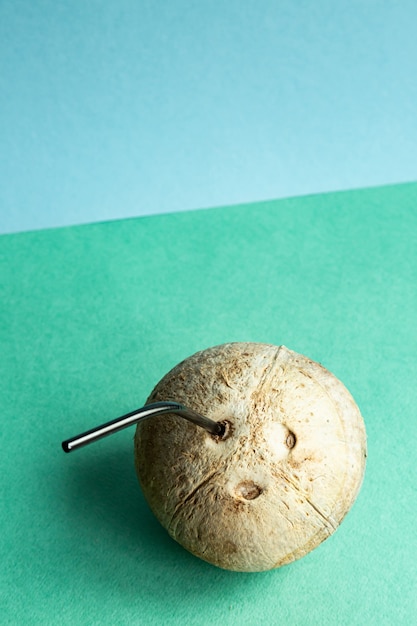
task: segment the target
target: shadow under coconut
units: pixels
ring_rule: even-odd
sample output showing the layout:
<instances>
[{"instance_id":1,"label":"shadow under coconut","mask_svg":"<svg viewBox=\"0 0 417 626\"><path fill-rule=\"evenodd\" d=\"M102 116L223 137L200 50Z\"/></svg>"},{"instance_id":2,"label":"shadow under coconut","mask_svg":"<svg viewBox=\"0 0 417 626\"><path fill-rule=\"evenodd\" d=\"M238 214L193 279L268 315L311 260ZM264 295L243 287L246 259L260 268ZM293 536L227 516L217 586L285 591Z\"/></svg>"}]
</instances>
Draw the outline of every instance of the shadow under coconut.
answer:
<instances>
[{"instance_id":1,"label":"shadow under coconut","mask_svg":"<svg viewBox=\"0 0 417 626\"><path fill-rule=\"evenodd\" d=\"M204 599L218 603L225 593L224 602L228 603L234 594L251 593L261 585L264 593L269 584L274 584L285 575L287 568L260 573L245 573L231 572L217 568L191 555L171 538L150 510L143 496L135 473L132 442L121 441L98 444L93 448L71 454L73 461L67 475L68 481L65 487L67 505L71 508L70 517L74 532L80 532L80 542L88 542L88 574L94 585L94 577L110 588L112 594L117 593L130 599L141 597L165 604L169 602Z\"/></svg>"},{"instance_id":2,"label":"shadow under coconut","mask_svg":"<svg viewBox=\"0 0 417 626\"><path fill-rule=\"evenodd\" d=\"M65 488L71 509L71 518L75 517L87 527L91 527L97 537L100 532L115 534L119 545L132 549L137 544L146 548L150 546L151 542L155 542L155 548L164 540L166 534L150 510L142 494L135 472L133 457L133 445L120 444L115 446L114 442L110 442L111 448L103 442L90 449L74 452L71 456L72 466L69 471L71 477ZM165 543L169 546L172 542L167 536Z\"/></svg>"}]
</instances>

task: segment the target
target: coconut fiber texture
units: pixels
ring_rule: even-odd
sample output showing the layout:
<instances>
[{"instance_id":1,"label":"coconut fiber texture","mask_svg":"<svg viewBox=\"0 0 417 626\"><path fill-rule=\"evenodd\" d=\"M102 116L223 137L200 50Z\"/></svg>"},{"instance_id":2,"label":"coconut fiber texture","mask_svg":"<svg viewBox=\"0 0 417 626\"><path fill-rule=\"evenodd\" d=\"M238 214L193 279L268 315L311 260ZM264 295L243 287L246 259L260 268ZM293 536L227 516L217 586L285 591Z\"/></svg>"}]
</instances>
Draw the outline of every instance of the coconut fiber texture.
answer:
<instances>
[{"instance_id":1,"label":"coconut fiber texture","mask_svg":"<svg viewBox=\"0 0 417 626\"><path fill-rule=\"evenodd\" d=\"M286 348L257 343L235 342L202 350L180 363L159 382L149 398L151 402L174 398L225 427L224 436L213 435L176 415L164 415L138 423L135 438L135 461L142 490L152 510L172 537L192 553L208 562L233 571L256 572L283 566L308 553L334 532L354 502L362 482L366 457L366 436L362 418L353 399L344 385L322 366Z\"/></svg>"},{"instance_id":2,"label":"coconut fiber texture","mask_svg":"<svg viewBox=\"0 0 417 626\"><path fill-rule=\"evenodd\" d=\"M0 304L1 494L0 521L0 620L2 624L293 624L412 624L416 614L416 492L415 487L417 340L417 184L403 185L4 236L0 238L1 284ZM359 496L340 528L314 551L294 563L263 573L225 572L193 556L172 540L150 511L139 488L134 467L132 428L65 456L59 444L62 440L143 405L155 385L174 365L201 349L236 340L283 345L323 364L347 386L361 410L368 434L368 456L365 478Z\"/></svg>"}]
</instances>

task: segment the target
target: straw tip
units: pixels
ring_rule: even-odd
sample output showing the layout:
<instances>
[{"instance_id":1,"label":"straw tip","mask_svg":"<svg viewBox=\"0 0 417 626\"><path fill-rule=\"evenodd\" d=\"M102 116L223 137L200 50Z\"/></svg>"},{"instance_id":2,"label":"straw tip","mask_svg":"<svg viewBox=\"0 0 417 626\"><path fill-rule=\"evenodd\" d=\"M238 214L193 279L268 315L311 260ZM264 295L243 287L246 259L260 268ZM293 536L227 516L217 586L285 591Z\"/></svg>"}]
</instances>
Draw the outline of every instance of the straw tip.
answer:
<instances>
[{"instance_id":1,"label":"straw tip","mask_svg":"<svg viewBox=\"0 0 417 626\"><path fill-rule=\"evenodd\" d=\"M72 448L71 449L70 442L68 441L63 441L61 444L62 448L64 452L68 453L70 452Z\"/></svg>"}]
</instances>

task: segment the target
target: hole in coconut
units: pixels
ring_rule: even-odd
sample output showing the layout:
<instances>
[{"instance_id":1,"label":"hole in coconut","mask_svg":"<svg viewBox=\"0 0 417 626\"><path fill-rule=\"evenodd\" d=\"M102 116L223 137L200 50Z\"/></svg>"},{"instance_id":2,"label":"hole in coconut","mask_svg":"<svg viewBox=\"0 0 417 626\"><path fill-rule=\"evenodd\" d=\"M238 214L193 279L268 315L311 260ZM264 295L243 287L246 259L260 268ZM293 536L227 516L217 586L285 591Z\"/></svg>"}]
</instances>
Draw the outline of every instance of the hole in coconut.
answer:
<instances>
[{"instance_id":1,"label":"hole in coconut","mask_svg":"<svg viewBox=\"0 0 417 626\"><path fill-rule=\"evenodd\" d=\"M236 490L236 495L243 498L247 500L251 500L255 499L260 496L263 490L257 484L252 481L243 481L237 485Z\"/></svg>"},{"instance_id":2,"label":"hole in coconut","mask_svg":"<svg viewBox=\"0 0 417 626\"><path fill-rule=\"evenodd\" d=\"M291 449L295 446L296 442L296 438L294 433L290 431L289 432L286 439L286 444L289 449Z\"/></svg>"},{"instance_id":3,"label":"hole in coconut","mask_svg":"<svg viewBox=\"0 0 417 626\"><path fill-rule=\"evenodd\" d=\"M227 420L222 420L224 421L218 422L222 428L221 432L220 433L216 435L212 435L212 438L217 442L223 441L229 438L231 435L233 431L233 427L231 423Z\"/></svg>"}]
</instances>

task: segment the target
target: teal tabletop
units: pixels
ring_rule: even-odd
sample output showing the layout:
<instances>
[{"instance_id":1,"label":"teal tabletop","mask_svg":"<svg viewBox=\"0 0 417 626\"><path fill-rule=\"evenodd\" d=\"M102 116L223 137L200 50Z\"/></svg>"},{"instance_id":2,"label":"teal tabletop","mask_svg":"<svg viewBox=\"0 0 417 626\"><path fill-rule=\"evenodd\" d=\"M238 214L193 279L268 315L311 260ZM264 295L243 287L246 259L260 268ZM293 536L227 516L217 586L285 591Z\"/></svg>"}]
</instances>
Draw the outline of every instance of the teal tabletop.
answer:
<instances>
[{"instance_id":1,"label":"teal tabletop","mask_svg":"<svg viewBox=\"0 0 417 626\"><path fill-rule=\"evenodd\" d=\"M1 289L0 308L1 504L0 620L2 624L110 624L189 624L392 625L413 623L417 614L416 452L417 304L417 183L384 187L0 236ZM65 456L60 441L143 405L156 382L177 363L200 349L231 341L253 341L284 345L321 363L345 383L361 409L368 434L368 461L363 487L354 506L335 534L304 558L278 569L261 573L237 573L219 569L194 557L171 539L148 508L135 477L132 428Z\"/></svg>"}]
</instances>

